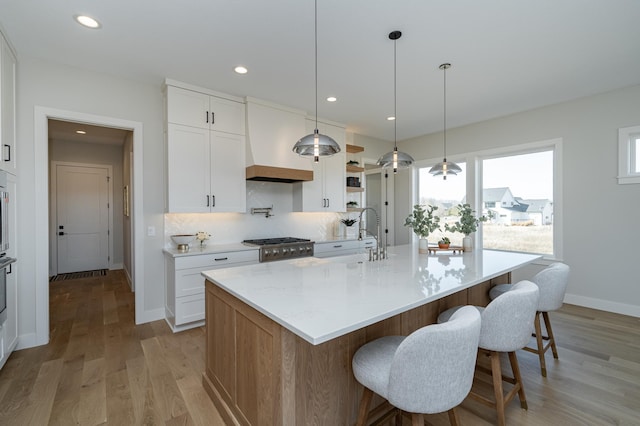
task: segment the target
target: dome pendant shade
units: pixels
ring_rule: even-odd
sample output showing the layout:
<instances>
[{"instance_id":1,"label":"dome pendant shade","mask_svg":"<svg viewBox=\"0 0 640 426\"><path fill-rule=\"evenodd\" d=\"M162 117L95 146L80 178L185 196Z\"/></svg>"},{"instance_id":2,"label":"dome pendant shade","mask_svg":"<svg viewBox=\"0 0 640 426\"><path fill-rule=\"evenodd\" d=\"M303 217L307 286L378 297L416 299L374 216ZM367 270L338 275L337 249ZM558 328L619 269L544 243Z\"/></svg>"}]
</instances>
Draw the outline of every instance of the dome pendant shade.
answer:
<instances>
[{"instance_id":1,"label":"dome pendant shade","mask_svg":"<svg viewBox=\"0 0 640 426\"><path fill-rule=\"evenodd\" d=\"M387 153L378 159L377 165L383 168L393 168L395 173L399 169L404 169L410 167L414 161L414 160L410 155L403 152L398 151L396 146L393 151Z\"/></svg>"},{"instance_id":2,"label":"dome pendant shade","mask_svg":"<svg viewBox=\"0 0 640 426\"><path fill-rule=\"evenodd\" d=\"M444 63L439 66L439 69L443 70L444 78L444 85L443 83L444 91L443 101L444 105L444 123L443 138L444 154L443 161L435 164L428 172L434 176L443 176L443 180L446 180L448 174L454 176L463 171L456 163L447 161L446 156L446 117L446 70L451 67L451 63Z\"/></svg>"},{"instance_id":3,"label":"dome pendant shade","mask_svg":"<svg viewBox=\"0 0 640 426\"><path fill-rule=\"evenodd\" d=\"M320 134L318 128L318 66L317 27L317 0L314 0L314 61L315 83L315 128L313 134L309 134L301 138L294 146L292 151L301 156L309 157L313 156L315 163L319 163L319 156L331 156L341 151L339 144L329 136Z\"/></svg>"},{"instance_id":4,"label":"dome pendant shade","mask_svg":"<svg viewBox=\"0 0 640 426\"><path fill-rule=\"evenodd\" d=\"M397 146L397 115L396 100L397 96L396 59L396 42L402 35L401 31L396 31L389 33L389 39L394 41L394 113L393 117L394 125L394 147L393 151L386 153L377 161L377 165L383 168L393 168L394 175L400 169L409 168L415 160L408 154L398 151Z\"/></svg>"},{"instance_id":5,"label":"dome pendant shade","mask_svg":"<svg viewBox=\"0 0 640 426\"><path fill-rule=\"evenodd\" d=\"M331 156L341 151L340 146L335 140L328 136L319 133L318 129L315 129L313 134L309 134L301 138L294 146L292 150L299 155L309 157L313 156L315 162L318 162L318 156Z\"/></svg>"},{"instance_id":6,"label":"dome pendant shade","mask_svg":"<svg viewBox=\"0 0 640 426\"><path fill-rule=\"evenodd\" d=\"M462 172L462 170L457 164L453 162L448 162L444 157L443 161L436 164L429 170L429 173L435 176L443 176L443 180L446 180L447 175L455 175Z\"/></svg>"}]
</instances>

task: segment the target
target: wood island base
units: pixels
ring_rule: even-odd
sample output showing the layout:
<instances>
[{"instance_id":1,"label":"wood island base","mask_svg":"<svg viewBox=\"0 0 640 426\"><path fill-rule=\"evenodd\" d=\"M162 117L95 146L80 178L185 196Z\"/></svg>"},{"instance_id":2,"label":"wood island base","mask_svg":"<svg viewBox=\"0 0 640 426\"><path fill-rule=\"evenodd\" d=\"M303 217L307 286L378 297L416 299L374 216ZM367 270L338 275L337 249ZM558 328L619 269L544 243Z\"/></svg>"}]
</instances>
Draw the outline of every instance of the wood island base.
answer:
<instances>
[{"instance_id":1,"label":"wood island base","mask_svg":"<svg viewBox=\"0 0 640 426\"><path fill-rule=\"evenodd\" d=\"M320 425L351 425L355 423L359 401L363 389L353 376L350 362L356 350L367 342L386 335L407 335L421 327L436 322L439 313L451 307L462 304L486 305L489 301L488 290L493 285L510 282L511 277L509 273L318 345L311 344L209 281L206 282L206 369L203 375L203 386L228 425L275 425L279 426Z\"/></svg>"}]
</instances>

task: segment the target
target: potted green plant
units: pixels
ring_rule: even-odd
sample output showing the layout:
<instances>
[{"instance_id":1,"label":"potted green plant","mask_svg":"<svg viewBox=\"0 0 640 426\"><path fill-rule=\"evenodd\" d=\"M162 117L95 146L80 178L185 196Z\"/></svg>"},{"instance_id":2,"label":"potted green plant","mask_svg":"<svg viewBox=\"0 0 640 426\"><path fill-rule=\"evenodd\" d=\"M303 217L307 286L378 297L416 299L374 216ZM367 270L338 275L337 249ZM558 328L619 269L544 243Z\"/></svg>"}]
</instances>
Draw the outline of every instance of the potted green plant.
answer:
<instances>
[{"instance_id":1,"label":"potted green plant","mask_svg":"<svg viewBox=\"0 0 640 426\"><path fill-rule=\"evenodd\" d=\"M340 222L345 226L344 230L345 228L344 236L348 238L357 236L357 230L353 226L356 222L357 224L357 219L348 218L346 219L341 219Z\"/></svg>"},{"instance_id":2,"label":"potted green plant","mask_svg":"<svg viewBox=\"0 0 640 426\"><path fill-rule=\"evenodd\" d=\"M487 221L487 217L484 216L476 217L475 212L471 207L470 204L465 203L457 206L459 217L458 221L451 225L445 223L445 229L450 232L458 232L464 234L463 243L463 251L472 251L472 241L470 234L476 231L479 223Z\"/></svg>"},{"instance_id":3,"label":"potted green plant","mask_svg":"<svg viewBox=\"0 0 640 426\"><path fill-rule=\"evenodd\" d=\"M438 241L438 245L440 249L448 249L450 245L450 240L448 237L444 236ZM445 226L446 228L446 225Z\"/></svg>"},{"instance_id":4,"label":"potted green plant","mask_svg":"<svg viewBox=\"0 0 640 426\"><path fill-rule=\"evenodd\" d=\"M413 209L413 211L406 219L404 225L405 226L412 228L414 233L419 236L419 253L428 253L428 242L427 238L429 234L440 228L439 221L441 219L433 214L438 208L437 206L427 205L425 209L422 205L416 204Z\"/></svg>"},{"instance_id":5,"label":"potted green plant","mask_svg":"<svg viewBox=\"0 0 640 426\"><path fill-rule=\"evenodd\" d=\"M357 208L358 206L358 202L356 201L351 201L347 202L347 207L350 208Z\"/></svg>"}]
</instances>

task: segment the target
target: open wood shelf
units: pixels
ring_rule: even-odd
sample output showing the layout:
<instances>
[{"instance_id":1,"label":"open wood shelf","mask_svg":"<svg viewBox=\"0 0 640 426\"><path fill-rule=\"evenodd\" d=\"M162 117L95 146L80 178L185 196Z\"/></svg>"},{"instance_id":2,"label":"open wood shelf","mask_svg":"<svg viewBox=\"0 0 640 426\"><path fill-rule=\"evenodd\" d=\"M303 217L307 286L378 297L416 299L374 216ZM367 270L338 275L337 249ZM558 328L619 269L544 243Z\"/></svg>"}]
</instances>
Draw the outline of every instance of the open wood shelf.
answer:
<instances>
[{"instance_id":1,"label":"open wood shelf","mask_svg":"<svg viewBox=\"0 0 640 426\"><path fill-rule=\"evenodd\" d=\"M358 153L364 151L364 147L354 145L346 144L346 149L347 153Z\"/></svg>"},{"instance_id":2,"label":"open wood shelf","mask_svg":"<svg viewBox=\"0 0 640 426\"><path fill-rule=\"evenodd\" d=\"M359 173L364 172L365 169L362 167L347 164L346 167L346 171L352 173Z\"/></svg>"},{"instance_id":3,"label":"open wood shelf","mask_svg":"<svg viewBox=\"0 0 640 426\"><path fill-rule=\"evenodd\" d=\"M347 186L346 188L347 192L364 192L364 188L362 187L357 187Z\"/></svg>"},{"instance_id":4,"label":"open wood shelf","mask_svg":"<svg viewBox=\"0 0 640 426\"><path fill-rule=\"evenodd\" d=\"M346 210L348 212L362 212L363 209L358 207L347 207Z\"/></svg>"}]
</instances>

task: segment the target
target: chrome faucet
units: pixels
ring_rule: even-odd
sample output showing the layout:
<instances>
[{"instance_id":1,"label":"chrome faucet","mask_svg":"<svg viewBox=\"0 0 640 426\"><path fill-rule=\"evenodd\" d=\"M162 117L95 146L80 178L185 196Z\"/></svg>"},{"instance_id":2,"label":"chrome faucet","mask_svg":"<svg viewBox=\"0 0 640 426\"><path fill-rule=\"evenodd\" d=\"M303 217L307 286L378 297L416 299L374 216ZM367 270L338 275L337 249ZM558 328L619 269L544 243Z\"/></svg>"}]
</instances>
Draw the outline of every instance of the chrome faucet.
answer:
<instances>
[{"instance_id":1,"label":"chrome faucet","mask_svg":"<svg viewBox=\"0 0 640 426\"><path fill-rule=\"evenodd\" d=\"M386 248L380 248L380 218L377 212L374 208L370 207L366 207L361 210L359 217L359 225L358 240L362 240L366 235L368 233L374 237L376 241L376 249L375 253L370 252L369 260L380 260L386 258ZM362 218L363 215L366 210L371 210L375 214L376 218L376 223L377 235L373 235L364 228Z\"/></svg>"}]
</instances>

